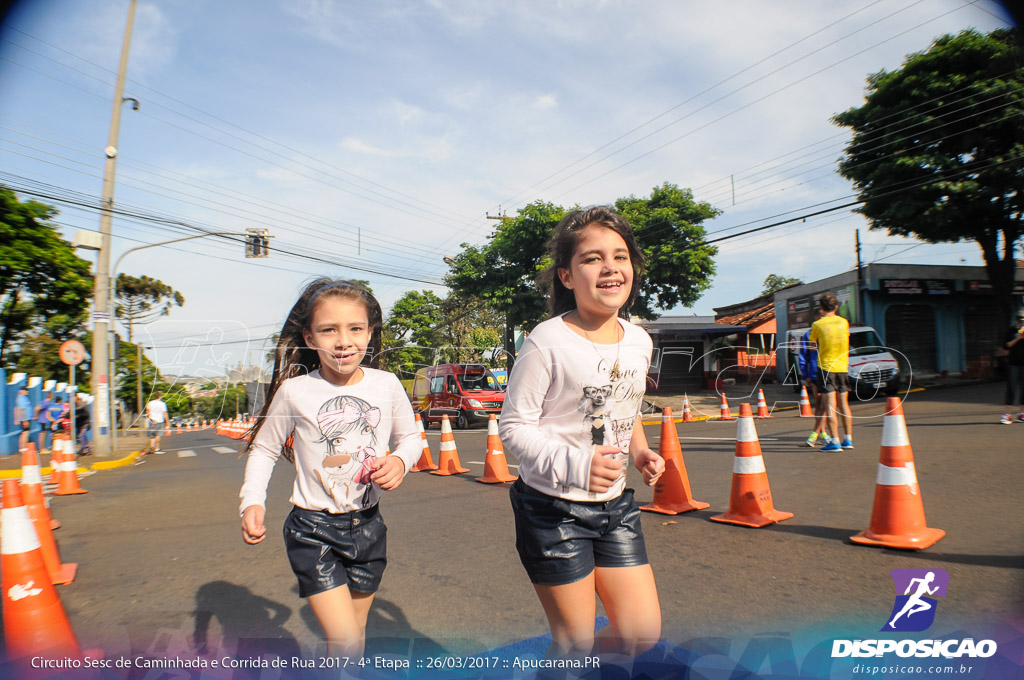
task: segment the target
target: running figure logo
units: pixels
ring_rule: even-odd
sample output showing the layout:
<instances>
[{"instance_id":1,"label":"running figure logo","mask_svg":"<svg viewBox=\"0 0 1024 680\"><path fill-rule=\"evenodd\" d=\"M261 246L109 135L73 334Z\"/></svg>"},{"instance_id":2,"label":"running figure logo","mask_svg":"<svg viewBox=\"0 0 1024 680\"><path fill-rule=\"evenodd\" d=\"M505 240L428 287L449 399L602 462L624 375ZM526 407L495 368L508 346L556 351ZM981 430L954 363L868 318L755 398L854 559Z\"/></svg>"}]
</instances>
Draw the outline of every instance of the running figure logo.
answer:
<instances>
[{"instance_id":1,"label":"running figure logo","mask_svg":"<svg viewBox=\"0 0 1024 680\"><path fill-rule=\"evenodd\" d=\"M890 572L897 593L893 609L888 621L881 631L917 632L925 630L931 626L935 617L937 601L930 596L945 597L949 581L949 575L945 570L937 568L929 569L895 569Z\"/></svg>"}]
</instances>

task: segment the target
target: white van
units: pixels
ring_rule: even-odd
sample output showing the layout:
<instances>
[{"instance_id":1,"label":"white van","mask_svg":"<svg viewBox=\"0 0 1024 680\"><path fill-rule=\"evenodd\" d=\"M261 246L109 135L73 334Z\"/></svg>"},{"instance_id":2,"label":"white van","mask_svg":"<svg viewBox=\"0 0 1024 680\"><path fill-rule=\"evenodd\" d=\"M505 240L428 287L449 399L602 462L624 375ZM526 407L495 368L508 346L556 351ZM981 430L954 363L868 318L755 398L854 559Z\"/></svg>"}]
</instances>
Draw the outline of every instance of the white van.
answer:
<instances>
[{"instance_id":1,"label":"white van","mask_svg":"<svg viewBox=\"0 0 1024 680\"><path fill-rule=\"evenodd\" d=\"M890 396L895 394L899 391L902 379L899 363L889 350L881 342L874 328L865 326L851 326L850 332L849 370L848 374L851 390L859 400L870 399L881 392ZM785 363L790 375L799 375L798 353L802 339L809 328L787 331L787 341L779 348L786 354ZM794 390L799 391L799 383Z\"/></svg>"}]
</instances>

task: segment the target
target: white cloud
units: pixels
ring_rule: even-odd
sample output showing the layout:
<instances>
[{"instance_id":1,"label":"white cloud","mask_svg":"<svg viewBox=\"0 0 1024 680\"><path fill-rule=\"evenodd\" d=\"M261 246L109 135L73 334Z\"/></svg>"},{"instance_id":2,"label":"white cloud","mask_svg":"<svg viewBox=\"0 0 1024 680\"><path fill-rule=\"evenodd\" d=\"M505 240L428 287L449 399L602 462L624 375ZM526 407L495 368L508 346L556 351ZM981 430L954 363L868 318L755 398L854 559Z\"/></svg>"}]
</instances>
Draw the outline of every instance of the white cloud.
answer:
<instances>
[{"instance_id":1,"label":"white cloud","mask_svg":"<svg viewBox=\"0 0 1024 680\"><path fill-rule=\"evenodd\" d=\"M533 108L541 110L545 110L554 108L558 106L558 101L555 95L551 94L546 94L537 97L534 101Z\"/></svg>"}]
</instances>

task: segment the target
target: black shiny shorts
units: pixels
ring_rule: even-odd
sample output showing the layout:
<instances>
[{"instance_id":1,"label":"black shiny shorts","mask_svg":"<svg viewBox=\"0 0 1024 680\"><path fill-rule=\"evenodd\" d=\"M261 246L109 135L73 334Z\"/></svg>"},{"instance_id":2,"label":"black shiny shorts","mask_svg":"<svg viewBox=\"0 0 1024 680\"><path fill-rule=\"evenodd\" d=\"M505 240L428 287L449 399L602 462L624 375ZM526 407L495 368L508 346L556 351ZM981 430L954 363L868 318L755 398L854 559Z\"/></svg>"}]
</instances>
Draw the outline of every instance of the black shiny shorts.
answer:
<instances>
[{"instance_id":1,"label":"black shiny shorts","mask_svg":"<svg viewBox=\"0 0 1024 680\"><path fill-rule=\"evenodd\" d=\"M294 507L285 520L283 531L288 558L298 581L300 597L307 597L341 586L347 586L352 592L373 593L378 590L387 563L386 552L386 527L377 505L363 510L337 514Z\"/></svg>"},{"instance_id":2,"label":"black shiny shorts","mask_svg":"<svg viewBox=\"0 0 1024 680\"><path fill-rule=\"evenodd\" d=\"M818 373L817 385L823 393L835 392L840 393L849 391L848 372L828 372L824 371L819 368Z\"/></svg>"},{"instance_id":3,"label":"black shiny shorts","mask_svg":"<svg viewBox=\"0 0 1024 680\"><path fill-rule=\"evenodd\" d=\"M533 489L518 479L510 488L510 498L515 518L517 551L532 583L545 586L564 585L584 579L597 567L629 567L649 564L640 519L641 514L632 489L625 489L619 497L603 502L580 502L561 499Z\"/></svg>"}]
</instances>

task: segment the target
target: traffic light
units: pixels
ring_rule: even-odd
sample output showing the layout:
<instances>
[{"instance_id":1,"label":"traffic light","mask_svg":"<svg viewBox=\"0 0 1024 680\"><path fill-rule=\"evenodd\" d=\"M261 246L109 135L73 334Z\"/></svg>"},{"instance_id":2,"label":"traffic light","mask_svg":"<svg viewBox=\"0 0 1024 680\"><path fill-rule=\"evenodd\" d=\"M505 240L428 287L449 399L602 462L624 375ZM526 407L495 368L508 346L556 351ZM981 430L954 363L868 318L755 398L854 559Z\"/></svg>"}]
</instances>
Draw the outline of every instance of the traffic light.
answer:
<instances>
[{"instance_id":1,"label":"traffic light","mask_svg":"<svg viewBox=\"0 0 1024 680\"><path fill-rule=\"evenodd\" d=\"M268 229L254 228L246 229L245 254L246 258L263 258L269 256L269 239L270 237Z\"/></svg>"}]
</instances>

